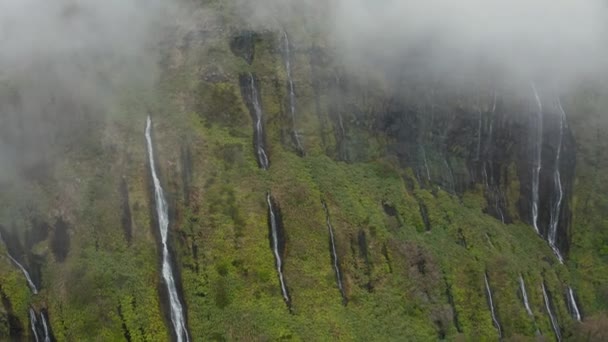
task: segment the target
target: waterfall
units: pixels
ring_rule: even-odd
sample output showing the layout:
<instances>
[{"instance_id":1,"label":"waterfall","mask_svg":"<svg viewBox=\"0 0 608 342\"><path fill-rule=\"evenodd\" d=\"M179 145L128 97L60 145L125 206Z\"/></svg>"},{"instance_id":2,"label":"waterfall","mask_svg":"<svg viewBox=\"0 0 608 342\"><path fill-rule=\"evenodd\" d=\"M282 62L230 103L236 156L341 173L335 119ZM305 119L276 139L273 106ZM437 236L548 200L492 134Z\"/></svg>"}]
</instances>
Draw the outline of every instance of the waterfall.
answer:
<instances>
[{"instance_id":1,"label":"waterfall","mask_svg":"<svg viewBox=\"0 0 608 342\"><path fill-rule=\"evenodd\" d=\"M18 262L10 253L8 249L8 247L2 238L1 234L0 237L0 242L2 242L5 246L7 251L7 255L11 261L12 262L13 262L22 273L24 276L28 285L28 286L33 294L38 294L38 290L31 277L30 276L29 272L25 269L25 267Z\"/></svg>"},{"instance_id":2,"label":"waterfall","mask_svg":"<svg viewBox=\"0 0 608 342\"><path fill-rule=\"evenodd\" d=\"M285 302L290 309L291 306L291 302L285 281L283 273L283 263L281 253L279 249L279 232L278 219L275 211L270 193L267 193L267 200L269 217L270 221L271 245L275 259L275 264L279 279L282 295Z\"/></svg>"},{"instance_id":3,"label":"waterfall","mask_svg":"<svg viewBox=\"0 0 608 342\"><path fill-rule=\"evenodd\" d=\"M40 316L42 322L42 326L44 334L44 342L51 342L50 331L47 322L47 320L43 311L41 311Z\"/></svg>"},{"instance_id":4,"label":"waterfall","mask_svg":"<svg viewBox=\"0 0 608 342\"><path fill-rule=\"evenodd\" d=\"M342 276L340 271L339 262L336 246L335 238L333 228L330 221L330 216L328 208L325 202L323 200L322 204L326 215L326 224L329 232L330 244L331 248L332 262L337 281L337 284L343 299L343 303L346 304L347 300L342 280Z\"/></svg>"},{"instance_id":5,"label":"waterfall","mask_svg":"<svg viewBox=\"0 0 608 342\"><path fill-rule=\"evenodd\" d=\"M162 246L162 275L168 291L170 306L170 315L174 331L178 342L189 341L185 320L183 307L178 294L174 278L168 247L168 231L169 225L168 206L155 168L154 155L151 135L152 121L148 115L145 133L149 158L150 168L155 190L155 201Z\"/></svg>"},{"instance_id":6,"label":"waterfall","mask_svg":"<svg viewBox=\"0 0 608 342\"><path fill-rule=\"evenodd\" d=\"M556 198L552 198L552 204L550 214L550 222L548 236L548 241L551 248L554 252L560 263L563 263L563 258L556 243L560 212L563 199L563 188L561 180L560 167L560 162L563 139L564 127L566 120L566 114L562 107L561 102L558 97L556 101L558 106L560 119L560 123L559 136L555 161L553 177Z\"/></svg>"},{"instance_id":7,"label":"waterfall","mask_svg":"<svg viewBox=\"0 0 608 342\"><path fill-rule=\"evenodd\" d=\"M249 73L251 93L252 103L254 110L255 117L254 142L257 158L260 168L267 170L269 167L269 160L265 148L264 136L263 113L259 100L259 96L254 76Z\"/></svg>"},{"instance_id":8,"label":"waterfall","mask_svg":"<svg viewBox=\"0 0 608 342\"><path fill-rule=\"evenodd\" d=\"M543 108L541 100L534 83L531 83L531 87L533 91L537 106L538 107L537 112L536 139L536 143L534 147L533 173L532 182L532 211L533 227L539 235L540 231L538 226L539 210L539 205L540 197L539 192L540 174L542 166L542 162L541 160L542 156L543 114Z\"/></svg>"},{"instance_id":9,"label":"waterfall","mask_svg":"<svg viewBox=\"0 0 608 342\"><path fill-rule=\"evenodd\" d=\"M32 309L34 308L30 308L29 310L30 324L31 329L34 339L36 342L40 342L40 340L37 329L38 323L35 311Z\"/></svg>"},{"instance_id":10,"label":"waterfall","mask_svg":"<svg viewBox=\"0 0 608 342\"><path fill-rule=\"evenodd\" d=\"M41 311L39 315L37 315L35 310L31 306L29 309L30 327L32 334L33 339L37 342L51 342L52 340L50 332L47 323L44 312Z\"/></svg>"},{"instance_id":11,"label":"waterfall","mask_svg":"<svg viewBox=\"0 0 608 342\"><path fill-rule=\"evenodd\" d=\"M296 105L295 90L294 83L292 77L291 59L291 55L290 42L286 31L283 31L283 44L285 65L288 81L289 94L290 106L290 110L292 121L292 132L294 140L295 141L297 150L302 154L304 153L304 149L300 140L300 138L296 128Z\"/></svg>"},{"instance_id":12,"label":"waterfall","mask_svg":"<svg viewBox=\"0 0 608 342\"><path fill-rule=\"evenodd\" d=\"M27 282L28 286L33 294L38 294L38 290L36 286L30 276L27 270L14 258L7 252L7 254L10 260L18 267L25 277Z\"/></svg>"},{"instance_id":13,"label":"waterfall","mask_svg":"<svg viewBox=\"0 0 608 342\"><path fill-rule=\"evenodd\" d=\"M492 293L491 290L488 279L487 273L484 273L484 276L486 291L491 312L492 319L493 323L497 330L500 338L501 337L502 339L502 330L500 324L496 315L496 311L494 306Z\"/></svg>"},{"instance_id":14,"label":"waterfall","mask_svg":"<svg viewBox=\"0 0 608 342\"><path fill-rule=\"evenodd\" d=\"M575 298L574 291L571 287L568 287L567 292L567 297L569 305L569 308L574 319L575 319L580 322L582 319L582 317Z\"/></svg>"},{"instance_id":15,"label":"waterfall","mask_svg":"<svg viewBox=\"0 0 608 342\"><path fill-rule=\"evenodd\" d=\"M542 286L543 296L547 312L550 318L551 324L555 334L558 341L561 341L561 335L559 326L556 318L553 313L551 308L551 304L546 289L544 282L543 281Z\"/></svg>"},{"instance_id":16,"label":"waterfall","mask_svg":"<svg viewBox=\"0 0 608 342\"><path fill-rule=\"evenodd\" d=\"M529 304L527 292L525 286L524 280L522 275L520 273L519 279L520 287L522 295L523 302L528 315L533 316L533 313L531 309Z\"/></svg>"}]
</instances>

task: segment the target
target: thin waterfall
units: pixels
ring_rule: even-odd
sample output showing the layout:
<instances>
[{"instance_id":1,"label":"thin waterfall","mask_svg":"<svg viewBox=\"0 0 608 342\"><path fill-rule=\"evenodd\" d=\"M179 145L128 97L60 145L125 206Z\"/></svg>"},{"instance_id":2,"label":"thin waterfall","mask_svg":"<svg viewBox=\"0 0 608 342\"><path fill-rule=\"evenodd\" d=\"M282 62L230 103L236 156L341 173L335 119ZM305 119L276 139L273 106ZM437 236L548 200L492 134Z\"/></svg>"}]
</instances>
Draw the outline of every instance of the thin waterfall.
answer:
<instances>
[{"instance_id":1,"label":"thin waterfall","mask_svg":"<svg viewBox=\"0 0 608 342\"><path fill-rule=\"evenodd\" d=\"M265 148L264 133L263 116L263 112L259 100L259 96L254 76L250 72L249 76L250 80L251 95L252 103L254 109L255 119L255 126L254 134L256 154L259 166L266 171L269 167L269 159L266 152Z\"/></svg>"},{"instance_id":2,"label":"thin waterfall","mask_svg":"<svg viewBox=\"0 0 608 342\"><path fill-rule=\"evenodd\" d=\"M145 134L149 158L150 168L155 190L155 201L162 246L162 276L168 291L170 308L170 315L174 331L178 342L189 341L186 325L183 307L176 286L168 246L168 236L169 220L168 207L162 187L155 168L154 154L151 135L152 123L150 116L148 116Z\"/></svg>"},{"instance_id":3,"label":"thin waterfall","mask_svg":"<svg viewBox=\"0 0 608 342\"><path fill-rule=\"evenodd\" d=\"M30 276L27 270L14 258L7 252L7 254L10 260L18 267L25 277L27 282L28 286L33 294L38 294L38 290L36 286Z\"/></svg>"},{"instance_id":4,"label":"thin waterfall","mask_svg":"<svg viewBox=\"0 0 608 342\"><path fill-rule=\"evenodd\" d=\"M540 230L538 226L539 210L539 205L540 197L539 193L540 181L540 174L542 166L542 139L543 131L543 108L541 100L534 83L531 83L531 87L533 91L537 106L536 139L536 143L534 147L534 153L532 183L532 212L533 226L536 232L540 235Z\"/></svg>"},{"instance_id":5,"label":"thin waterfall","mask_svg":"<svg viewBox=\"0 0 608 342\"><path fill-rule=\"evenodd\" d=\"M283 273L283 262L280 249L279 248L279 225L277 216L270 193L267 193L267 201L270 225L271 245L274 257L275 257L275 264L279 279L282 295L285 302L291 310L291 302L290 298Z\"/></svg>"},{"instance_id":6,"label":"thin waterfall","mask_svg":"<svg viewBox=\"0 0 608 342\"><path fill-rule=\"evenodd\" d=\"M7 255L9 258L15 265L21 271L25 278L29 288L34 295L38 294L38 290L31 277L28 271L12 256L8 250L8 247L2 238L1 234L0 237L0 242L4 243L5 246L7 251Z\"/></svg>"},{"instance_id":7,"label":"thin waterfall","mask_svg":"<svg viewBox=\"0 0 608 342\"><path fill-rule=\"evenodd\" d=\"M51 336L48 324L47 323L46 315L45 315L44 311L41 311L40 316L41 322L42 320L42 325L44 338L44 342L51 342Z\"/></svg>"},{"instance_id":8,"label":"thin waterfall","mask_svg":"<svg viewBox=\"0 0 608 342\"><path fill-rule=\"evenodd\" d=\"M580 322L582 319L582 317L575 298L574 290L569 286L567 290L567 297L569 305L569 308L571 312L573 318Z\"/></svg>"},{"instance_id":9,"label":"thin waterfall","mask_svg":"<svg viewBox=\"0 0 608 342\"><path fill-rule=\"evenodd\" d=\"M290 107L290 111L292 120L292 133L296 147L300 154L304 154L304 149L301 142L297 129L296 120L296 105L295 90L294 83L292 78L291 55L291 50L289 38L286 31L283 31L283 45L285 65L287 75L289 92Z\"/></svg>"},{"instance_id":10,"label":"thin waterfall","mask_svg":"<svg viewBox=\"0 0 608 342\"><path fill-rule=\"evenodd\" d=\"M347 300L343 284L342 277L339 265L339 260L337 252L336 244L333 227L330 220L330 216L328 208L325 202L323 200L322 204L326 215L326 223L329 233L332 261L332 263L336 277L339 290L343 299L343 303L346 304Z\"/></svg>"},{"instance_id":11,"label":"thin waterfall","mask_svg":"<svg viewBox=\"0 0 608 342\"><path fill-rule=\"evenodd\" d=\"M533 313L530 307L529 302L524 280L522 275L520 274L519 278L520 288L522 294L522 298L524 305L525 308L528 314L528 315L533 316Z\"/></svg>"},{"instance_id":12,"label":"thin waterfall","mask_svg":"<svg viewBox=\"0 0 608 342\"><path fill-rule=\"evenodd\" d=\"M40 338L37 329L38 325L38 321L34 309L30 307L29 312L30 323L30 327L32 332L32 335L35 341L36 342L40 342Z\"/></svg>"},{"instance_id":13,"label":"thin waterfall","mask_svg":"<svg viewBox=\"0 0 608 342\"><path fill-rule=\"evenodd\" d=\"M546 289L544 282L543 281L542 286L543 296L546 309L548 314L550 318L551 324L555 334L558 341L561 341L561 337L560 328L556 318L553 313L551 308L551 304Z\"/></svg>"},{"instance_id":14,"label":"thin waterfall","mask_svg":"<svg viewBox=\"0 0 608 342\"><path fill-rule=\"evenodd\" d=\"M501 326L496 315L496 311L494 305L493 298L491 290L488 279L487 273L484 273L484 276L486 291L491 312L491 315L493 323L497 330L500 338L502 338L502 331Z\"/></svg>"},{"instance_id":15,"label":"thin waterfall","mask_svg":"<svg viewBox=\"0 0 608 342\"><path fill-rule=\"evenodd\" d=\"M564 127L566 123L566 114L562 107L559 97L556 100L559 111L560 121L559 136L553 174L555 193L556 198L552 198L552 204L550 214L550 222L548 236L548 242L551 248L554 252L560 263L564 264L563 258L556 243L557 237L557 231L559 223L559 219L563 197L563 189L560 171L560 162L563 139Z\"/></svg>"}]
</instances>

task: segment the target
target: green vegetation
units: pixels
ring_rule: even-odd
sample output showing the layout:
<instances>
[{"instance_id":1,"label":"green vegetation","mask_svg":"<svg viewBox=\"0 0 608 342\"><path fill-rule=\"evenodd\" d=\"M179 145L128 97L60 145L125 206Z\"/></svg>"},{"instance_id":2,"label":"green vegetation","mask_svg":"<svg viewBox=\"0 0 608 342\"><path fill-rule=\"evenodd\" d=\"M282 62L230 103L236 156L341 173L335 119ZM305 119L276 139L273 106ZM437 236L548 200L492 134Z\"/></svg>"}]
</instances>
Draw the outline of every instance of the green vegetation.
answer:
<instances>
[{"instance_id":1,"label":"green vegetation","mask_svg":"<svg viewBox=\"0 0 608 342\"><path fill-rule=\"evenodd\" d=\"M16 315L27 329L27 306L47 307L55 335L59 341L122 341L127 330L132 341L158 341L170 338L162 299L158 295L161 281L143 129L148 111L153 117L159 172L171 206L171 243L179 272L191 335L197 340L294 340L427 341L436 339L482 341L497 340L484 288L484 271L488 274L504 335L511 340L535 340L537 328L550 340L552 331L540 290L543 279L552 294L555 312L568 340L589 332L600 337L608 302L608 221L601 219L608 206L604 189L608 183L603 131L585 135L608 122L596 122L607 94L590 99L582 95L570 101L569 110L584 113L572 123L579 150L573 209L571 258L566 265L559 265L550 249L518 216L519 180L515 178L506 186L507 210L514 223L505 225L483 212L486 202L480 185L454 196L436 185L419 186L413 169L405 167L386 149L392 139L371 129L373 112L381 107L386 86L380 81L352 88L335 104L336 88L328 85L341 65L311 63L310 48L314 46L325 56L332 54L314 30L294 30L294 76L297 92L297 123L307 155L299 158L289 137L291 122L287 110L286 76L277 46L278 36L266 31L256 42L256 58L251 66L230 52L229 39L238 29L208 33L204 46L194 46L178 54L168 50L169 60L156 90L128 89L96 133L53 165L48 180L16 185L0 195L0 222L19 232L29 231L32 217L51 223L61 216L69 223L70 248L66 260L60 263L51 252L50 239L34 246L31 251L42 258L42 292L31 296L23 278L0 249L0 286ZM271 166L269 171L260 170L253 155L251 118L241 97L238 76L251 71L259 77ZM289 313L283 301L269 243L265 194L270 190L281 209L286 237L284 274L293 300L293 313ZM322 200L328 203L348 302L343 306L332 265ZM589 321L581 325L573 321L566 307L564 282L575 287ZM126 180L132 217L132 244L128 243L122 230L120 182ZM433 146L427 147L434 179L447 178L441 168L448 162ZM534 318L527 315L518 291L520 274L524 277ZM232 6L213 1L225 21L233 20ZM7 313L0 308L0 340L8 337ZM340 142L338 114L345 116L346 136ZM467 168L461 157L448 161L458 172ZM426 229L420 207L427 209L430 231ZM183 148L189 148L192 162L183 160Z\"/></svg>"}]
</instances>

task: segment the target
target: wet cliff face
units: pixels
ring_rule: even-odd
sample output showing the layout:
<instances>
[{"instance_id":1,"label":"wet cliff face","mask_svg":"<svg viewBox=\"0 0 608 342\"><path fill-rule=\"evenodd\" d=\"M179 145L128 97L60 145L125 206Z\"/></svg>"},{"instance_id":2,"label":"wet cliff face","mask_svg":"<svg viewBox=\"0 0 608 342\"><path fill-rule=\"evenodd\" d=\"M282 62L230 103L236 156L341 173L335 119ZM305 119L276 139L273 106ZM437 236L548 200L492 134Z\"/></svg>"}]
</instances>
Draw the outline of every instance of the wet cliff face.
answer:
<instances>
[{"instance_id":1,"label":"wet cliff face","mask_svg":"<svg viewBox=\"0 0 608 342\"><path fill-rule=\"evenodd\" d=\"M575 338L579 328L568 312L567 298L557 295L572 285L586 317L608 311L605 264L608 238L602 216L607 208L603 194L608 157L601 114L606 105L601 94L561 94L569 123L562 125L549 87L538 86L544 106L542 136L537 136L537 105L527 79L514 89L481 76L479 82L445 83L407 64L397 70L375 65L347 65L317 26L288 26L255 31L226 15L223 23L200 23L171 35L163 47L163 74L154 90L125 90L125 100L105 123L84 117L87 138L74 145L37 175L15 185L0 183L0 226L10 252L19 255L43 290L33 298L22 275L6 258L0 257L0 287L4 304L0 311L0 337L28 336L28 307L46 308L57 340L84 340L96 335L112 340L167 340L171 329L163 288L143 128L148 112L155 117L154 144L158 172L169 203L171 255L192 338L210 340L294 339L323 340L340 338L378 340L407 336L420 340L447 339L493 340L498 336L486 298L484 276L491 280L492 297L505 338L534 337L537 328L551 339L551 323L544 309L541 283L553 293L552 306L565 336ZM280 214L277 249L289 289L286 309L269 238L268 192ZM555 166L559 166L562 193L556 243L566 262L560 265L547 243L556 198ZM281 44L284 30L289 34L299 141L294 141L290 93ZM538 235L532 226L534 147L541 137ZM524 274L533 320L517 293L519 274ZM260 169L260 145L273 162L265 170ZM330 212L334 243L328 248L327 208ZM18 135L6 133L1 138L13 141ZM255 101L261 109L260 129Z\"/></svg>"}]
</instances>

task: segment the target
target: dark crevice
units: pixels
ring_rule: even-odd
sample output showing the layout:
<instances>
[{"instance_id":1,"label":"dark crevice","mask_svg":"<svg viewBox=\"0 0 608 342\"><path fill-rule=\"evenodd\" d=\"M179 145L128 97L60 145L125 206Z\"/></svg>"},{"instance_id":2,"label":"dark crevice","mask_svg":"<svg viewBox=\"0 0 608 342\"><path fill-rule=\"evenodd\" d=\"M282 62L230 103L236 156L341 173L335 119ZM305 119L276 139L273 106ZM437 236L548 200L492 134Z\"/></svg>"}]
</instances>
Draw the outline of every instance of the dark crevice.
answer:
<instances>
[{"instance_id":1,"label":"dark crevice","mask_svg":"<svg viewBox=\"0 0 608 342\"><path fill-rule=\"evenodd\" d=\"M14 312L11 301L3 290L3 289L0 283L0 297L4 310L7 314L7 320L9 332L9 336L8 336L11 341L22 341L24 336L24 327L22 323Z\"/></svg>"},{"instance_id":2,"label":"dark crevice","mask_svg":"<svg viewBox=\"0 0 608 342\"><path fill-rule=\"evenodd\" d=\"M463 331L459 321L458 311L456 309L454 298L452 292L452 287L450 283L448 282L447 277L444 276L444 281L446 289L446 295L448 299L448 302L451 308L453 317L453 320L455 327L459 333L463 333Z\"/></svg>"},{"instance_id":3,"label":"dark crevice","mask_svg":"<svg viewBox=\"0 0 608 342\"><path fill-rule=\"evenodd\" d=\"M292 313L291 298L287 284L284 275L283 270L286 244L285 233L281 211L279 206L271 195L267 193L268 211L269 246L275 258L275 265L279 278L282 296L290 312Z\"/></svg>"},{"instance_id":4,"label":"dark crevice","mask_svg":"<svg viewBox=\"0 0 608 342\"><path fill-rule=\"evenodd\" d=\"M428 209L425 203L420 200L418 200L419 207L419 211L424 224L424 227L426 231L431 231L432 228L431 225L428 212Z\"/></svg>"},{"instance_id":5,"label":"dark crevice","mask_svg":"<svg viewBox=\"0 0 608 342\"><path fill-rule=\"evenodd\" d=\"M54 232L53 236L51 240L51 249L55 257L58 262L63 262L67 258L69 251L70 246L69 225L67 221L65 221L63 217L58 217L54 226Z\"/></svg>"},{"instance_id":6,"label":"dark crevice","mask_svg":"<svg viewBox=\"0 0 608 342\"><path fill-rule=\"evenodd\" d=\"M117 307L118 314L120 318L121 322L121 326L123 331L123 337L124 335L126 341L128 342L132 342L131 335L127 326L126 321L124 315L122 311L122 306L119 304Z\"/></svg>"},{"instance_id":7,"label":"dark crevice","mask_svg":"<svg viewBox=\"0 0 608 342\"><path fill-rule=\"evenodd\" d=\"M124 235L128 245L131 245L132 241L133 228L132 221L132 217L130 205L129 200L129 194L128 185L125 177L123 177L121 181L120 188L121 201L122 209L121 223L123 230Z\"/></svg>"},{"instance_id":8,"label":"dark crevice","mask_svg":"<svg viewBox=\"0 0 608 342\"><path fill-rule=\"evenodd\" d=\"M235 56L243 58L250 66L253 62L255 57L255 44L258 37L257 33L253 31L248 30L237 33L231 40L230 43L230 48L232 52Z\"/></svg>"}]
</instances>

